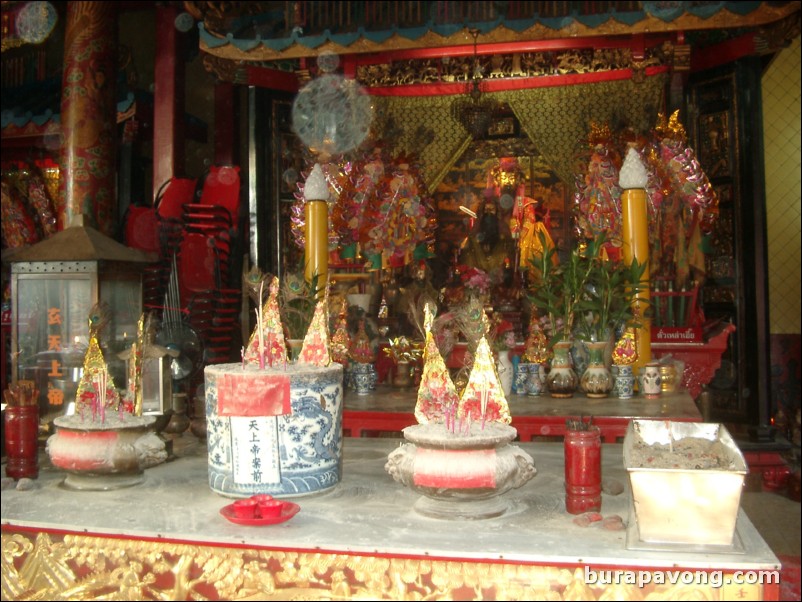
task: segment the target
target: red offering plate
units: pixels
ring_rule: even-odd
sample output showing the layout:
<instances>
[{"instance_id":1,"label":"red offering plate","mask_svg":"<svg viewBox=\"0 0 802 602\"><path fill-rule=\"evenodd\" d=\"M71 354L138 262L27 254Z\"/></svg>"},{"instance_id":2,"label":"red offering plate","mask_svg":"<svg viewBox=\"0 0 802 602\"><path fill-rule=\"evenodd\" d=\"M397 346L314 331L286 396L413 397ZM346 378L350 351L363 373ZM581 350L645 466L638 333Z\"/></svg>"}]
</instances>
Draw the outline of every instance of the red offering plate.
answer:
<instances>
[{"instance_id":1,"label":"red offering plate","mask_svg":"<svg viewBox=\"0 0 802 602\"><path fill-rule=\"evenodd\" d=\"M220 514L229 521L236 524L250 526L262 526L282 523L287 521L300 511L300 505L291 502L285 501L279 515L274 517L264 517L242 518L235 515L234 511L233 504L227 505L220 509Z\"/></svg>"}]
</instances>

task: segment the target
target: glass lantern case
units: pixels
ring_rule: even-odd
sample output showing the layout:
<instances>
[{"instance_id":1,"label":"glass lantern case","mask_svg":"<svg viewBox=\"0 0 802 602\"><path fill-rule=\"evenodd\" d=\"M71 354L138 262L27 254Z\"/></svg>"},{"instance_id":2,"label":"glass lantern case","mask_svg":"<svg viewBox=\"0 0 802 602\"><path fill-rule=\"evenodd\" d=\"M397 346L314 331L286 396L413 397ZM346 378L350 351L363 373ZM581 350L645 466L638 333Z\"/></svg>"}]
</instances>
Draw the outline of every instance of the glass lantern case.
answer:
<instances>
[{"instance_id":1,"label":"glass lantern case","mask_svg":"<svg viewBox=\"0 0 802 602\"><path fill-rule=\"evenodd\" d=\"M142 272L151 260L147 254L124 246L88 226L71 226L44 241L14 254L11 263L12 323L12 379L33 381L39 391L40 421L47 425L57 416L70 413L74 407L76 390L81 377L89 333L88 321L90 309L98 302L104 302L110 311L110 322L101 334L101 346L117 389L126 385L126 362L117 356L135 341L143 303Z\"/></svg>"}]
</instances>

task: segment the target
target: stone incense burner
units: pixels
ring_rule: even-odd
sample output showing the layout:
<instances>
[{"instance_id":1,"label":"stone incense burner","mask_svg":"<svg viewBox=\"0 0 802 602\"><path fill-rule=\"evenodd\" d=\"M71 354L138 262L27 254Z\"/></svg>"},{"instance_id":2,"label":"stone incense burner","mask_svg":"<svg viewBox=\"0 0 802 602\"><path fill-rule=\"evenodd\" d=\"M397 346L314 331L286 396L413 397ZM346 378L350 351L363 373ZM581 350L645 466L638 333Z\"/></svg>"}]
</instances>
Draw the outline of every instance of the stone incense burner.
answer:
<instances>
[{"instance_id":1,"label":"stone incense burner","mask_svg":"<svg viewBox=\"0 0 802 602\"><path fill-rule=\"evenodd\" d=\"M511 443L517 435L516 429L505 424L489 423L483 427L474 424L469 434L458 434L450 431L441 423L411 425L402 431L407 442L389 454L385 469L395 480L421 494L413 508L420 514L434 518L468 520L493 518L502 515L507 509L507 504L502 496L505 492L523 485L535 476L536 470L532 457Z\"/></svg>"}]
</instances>

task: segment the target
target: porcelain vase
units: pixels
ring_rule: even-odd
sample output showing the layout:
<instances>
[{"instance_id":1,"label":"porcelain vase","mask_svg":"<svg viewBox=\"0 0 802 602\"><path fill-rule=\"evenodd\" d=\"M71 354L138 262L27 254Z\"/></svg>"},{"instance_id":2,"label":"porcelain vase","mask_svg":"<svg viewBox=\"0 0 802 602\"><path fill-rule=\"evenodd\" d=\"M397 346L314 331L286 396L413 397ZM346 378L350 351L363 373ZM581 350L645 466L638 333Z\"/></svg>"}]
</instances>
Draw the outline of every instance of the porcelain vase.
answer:
<instances>
[{"instance_id":1,"label":"porcelain vase","mask_svg":"<svg viewBox=\"0 0 802 602\"><path fill-rule=\"evenodd\" d=\"M509 352L505 350L500 352L497 362L497 370L500 383L505 396L509 397L512 392L512 388L514 375L514 371L513 364L509 356Z\"/></svg>"},{"instance_id":2,"label":"porcelain vase","mask_svg":"<svg viewBox=\"0 0 802 602\"><path fill-rule=\"evenodd\" d=\"M526 393L528 396L537 397L541 395L543 390L543 368L539 363L534 363L530 365L528 378L526 384Z\"/></svg>"},{"instance_id":3,"label":"porcelain vase","mask_svg":"<svg viewBox=\"0 0 802 602\"><path fill-rule=\"evenodd\" d=\"M573 368L570 352L571 353L572 341L559 341L554 346L553 350L554 356L551 362L551 366L548 374L546 380L547 389L552 397L557 398L568 398L572 397L578 386L579 380Z\"/></svg>"},{"instance_id":4,"label":"porcelain vase","mask_svg":"<svg viewBox=\"0 0 802 602\"><path fill-rule=\"evenodd\" d=\"M615 378L615 391L618 398L623 399L629 399L633 397L634 393L634 386L635 380L632 365L619 365L617 368L617 374Z\"/></svg>"},{"instance_id":5,"label":"porcelain vase","mask_svg":"<svg viewBox=\"0 0 802 602\"><path fill-rule=\"evenodd\" d=\"M290 361L295 361L299 356L303 346L303 339L287 339L287 343Z\"/></svg>"},{"instance_id":6,"label":"porcelain vase","mask_svg":"<svg viewBox=\"0 0 802 602\"><path fill-rule=\"evenodd\" d=\"M588 350L589 360L588 365L582 375L580 382L581 388L589 398L603 398L608 396L613 387L614 382L611 372L605 362L604 353L607 343L605 342L590 342L585 344Z\"/></svg>"},{"instance_id":7,"label":"porcelain vase","mask_svg":"<svg viewBox=\"0 0 802 602\"><path fill-rule=\"evenodd\" d=\"M515 372L514 385L513 393L520 395L526 395L526 386L529 375L530 368L532 364L527 362L520 362Z\"/></svg>"},{"instance_id":8,"label":"porcelain vase","mask_svg":"<svg viewBox=\"0 0 802 602\"><path fill-rule=\"evenodd\" d=\"M656 398L660 396L662 391L662 383L659 364L654 361L645 365L642 369L639 382L641 395L648 398Z\"/></svg>"},{"instance_id":9,"label":"porcelain vase","mask_svg":"<svg viewBox=\"0 0 802 602\"><path fill-rule=\"evenodd\" d=\"M368 395L376 386L377 375L373 364L363 363L353 363L349 368L350 382L357 395Z\"/></svg>"}]
</instances>

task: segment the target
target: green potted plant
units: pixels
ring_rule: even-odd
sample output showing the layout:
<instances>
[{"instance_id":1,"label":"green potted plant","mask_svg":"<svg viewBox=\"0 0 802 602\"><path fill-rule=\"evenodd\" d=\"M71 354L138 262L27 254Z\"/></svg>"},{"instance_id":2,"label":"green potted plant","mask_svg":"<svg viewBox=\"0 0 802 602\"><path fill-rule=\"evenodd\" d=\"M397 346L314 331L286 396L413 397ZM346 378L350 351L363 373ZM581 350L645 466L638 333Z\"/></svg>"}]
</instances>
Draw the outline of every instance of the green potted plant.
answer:
<instances>
[{"instance_id":1,"label":"green potted plant","mask_svg":"<svg viewBox=\"0 0 802 602\"><path fill-rule=\"evenodd\" d=\"M279 309L286 338L294 359L300 351L304 338L311 323L317 303L319 294L317 282L318 278L314 276L311 282L307 282L303 274L291 272L283 276L280 287L278 299L279 303Z\"/></svg>"},{"instance_id":2,"label":"green potted plant","mask_svg":"<svg viewBox=\"0 0 802 602\"><path fill-rule=\"evenodd\" d=\"M608 260L602 253L608 239L603 232L587 244L585 260L589 269L585 287L576 305L577 316L575 336L584 342L588 352L588 367L580 377L580 387L589 397L605 397L613 387L613 380L606 358L608 346L612 345L614 336L617 330L626 326L636 326L632 303L634 298L643 288L642 278L647 264L635 260L630 264L620 261Z\"/></svg>"},{"instance_id":3,"label":"green potted plant","mask_svg":"<svg viewBox=\"0 0 802 602\"><path fill-rule=\"evenodd\" d=\"M589 354L595 355L595 342L599 342L600 352L603 360L605 346L617 327L633 322L632 300L642 287L641 280L647 265L633 261L631 265L607 260L602 252L609 239L603 233L583 244L575 247L565 262L559 263L556 258L557 250L548 244L544 236L540 233L543 252L532 260L528 300L547 317L551 348L554 355L546 385L554 397L569 397L571 387L576 388L576 374L571 375L570 349L575 337L589 343ZM610 375L609 382L611 388L613 379Z\"/></svg>"},{"instance_id":4,"label":"green potted plant","mask_svg":"<svg viewBox=\"0 0 802 602\"><path fill-rule=\"evenodd\" d=\"M578 248L574 249L564 264L559 261L556 247L549 245L543 233L539 232L543 252L535 256L530 265L530 275L527 294L528 300L547 317L547 327L551 348L558 342L572 340L575 320L581 312L580 302L592 272L592 264L587 258L587 253ZM589 244L587 251L592 251Z\"/></svg>"},{"instance_id":5,"label":"green potted plant","mask_svg":"<svg viewBox=\"0 0 802 602\"><path fill-rule=\"evenodd\" d=\"M578 378L573 369L570 353L573 342L573 333L575 320L582 312L582 299L593 270L592 262L588 258L593 249L592 243L585 250L574 248L565 262L559 262L556 248L548 243L544 233L538 232L543 252L535 256L530 265L530 274L527 295L528 300L546 316L550 348L553 354L550 368L546 381L546 385L552 397L566 398L572 396L578 385Z\"/></svg>"},{"instance_id":6,"label":"green potted plant","mask_svg":"<svg viewBox=\"0 0 802 602\"><path fill-rule=\"evenodd\" d=\"M642 280L647 263L640 264L636 259L629 266L622 261L614 262L597 256L590 260L592 267L585 292L576 308L584 319L578 320L576 334L585 341L595 341L606 342L620 326L627 324L636 326L632 303L635 297L644 287Z\"/></svg>"}]
</instances>

